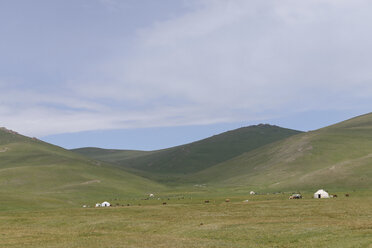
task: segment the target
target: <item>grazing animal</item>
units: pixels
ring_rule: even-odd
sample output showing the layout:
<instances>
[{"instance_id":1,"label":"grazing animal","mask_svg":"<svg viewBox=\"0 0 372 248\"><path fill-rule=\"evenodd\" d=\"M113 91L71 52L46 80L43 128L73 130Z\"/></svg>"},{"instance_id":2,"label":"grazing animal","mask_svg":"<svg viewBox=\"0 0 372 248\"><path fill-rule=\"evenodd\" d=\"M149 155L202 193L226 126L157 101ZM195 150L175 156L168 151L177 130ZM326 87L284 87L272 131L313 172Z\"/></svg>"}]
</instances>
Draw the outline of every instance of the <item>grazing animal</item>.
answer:
<instances>
[{"instance_id":1,"label":"grazing animal","mask_svg":"<svg viewBox=\"0 0 372 248\"><path fill-rule=\"evenodd\" d=\"M230 199L226 199L225 202L230 202Z\"/></svg>"},{"instance_id":2,"label":"grazing animal","mask_svg":"<svg viewBox=\"0 0 372 248\"><path fill-rule=\"evenodd\" d=\"M345 194L345 197L349 197L349 194Z\"/></svg>"},{"instance_id":3,"label":"grazing animal","mask_svg":"<svg viewBox=\"0 0 372 248\"><path fill-rule=\"evenodd\" d=\"M210 201L209 200L205 200L204 203L209 203Z\"/></svg>"},{"instance_id":4,"label":"grazing animal","mask_svg":"<svg viewBox=\"0 0 372 248\"><path fill-rule=\"evenodd\" d=\"M302 195L298 194L294 194L290 196L289 199L302 199Z\"/></svg>"},{"instance_id":5,"label":"grazing animal","mask_svg":"<svg viewBox=\"0 0 372 248\"><path fill-rule=\"evenodd\" d=\"M165 205L168 203L164 202L161 204Z\"/></svg>"}]
</instances>

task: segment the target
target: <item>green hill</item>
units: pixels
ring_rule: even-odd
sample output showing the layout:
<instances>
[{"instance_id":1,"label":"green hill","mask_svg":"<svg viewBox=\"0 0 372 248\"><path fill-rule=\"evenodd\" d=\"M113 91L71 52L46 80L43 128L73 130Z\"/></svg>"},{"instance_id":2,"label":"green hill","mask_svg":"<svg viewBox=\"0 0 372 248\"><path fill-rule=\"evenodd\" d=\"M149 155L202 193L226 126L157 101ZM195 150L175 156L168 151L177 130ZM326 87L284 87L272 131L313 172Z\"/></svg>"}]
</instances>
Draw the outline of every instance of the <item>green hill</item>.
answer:
<instances>
[{"instance_id":1,"label":"green hill","mask_svg":"<svg viewBox=\"0 0 372 248\"><path fill-rule=\"evenodd\" d=\"M325 188L338 190L363 189L372 189L372 114L367 114L327 127L314 131L303 133L268 125L260 125L243 128L220 134L204 140L185 145L163 150L150 152L114 151L111 156L107 150L100 150L100 159L112 162L133 170L139 174L167 183L171 182L186 185L195 184L212 186L216 188L229 187L249 188L263 191L304 190L318 188Z\"/></svg>"},{"instance_id":2,"label":"green hill","mask_svg":"<svg viewBox=\"0 0 372 248\"><path fill-rule=\"evenodd\" d=\"M250 189L261 191L282 191L311 190L321 188L332 190L372 189L372 114L367 114L318 130L304 133L269 125L260 125L242 128L224 133L196 142L172 148L150 152L111 150L92 148L78 149L72 152L36 139L26 137L6 129L0 129L0 210L43 207L75 206L108 200L138 198L150 192L163 192L170 189L151 180L126 172L130 170L168 184L172 183L186 188L192 185L208 185L206 190L233 189L246 191Z\"/></svg>"},{"instance_id":3,"label":"green hill","mask_svg":"<svg viewBox=\"0 0 372 248\"><path fill-rule=\"evenodd\" d=\"M9 208L15 209L20 208L62 206L71 205L90 204L106 200L112 200L116 198L126 198L145 194L163 189L164 187L147 179L139 177L107 164L95 161L53 145L48 144L41 141L23 136L1 127L0 132L0 201L2 202L0 209Z\"/></svg>"},{"instance_id":4,"label":"green hill","mask_svg":"<svg viewBox=\"0 0 372 248\"><path fill-rule=\"evenodd\" d=\"M258 189L285 190L324 188L333 189L351 189L372 188L372 114L367 114L324 128L315 131L299 134L254 150L197 173L189 177L190 181L213 184L254 188Z\"/></svg>"},{"instance_id":5,"label":"green hill","mask_svg":"<svg viewBox=\"0 0 372 248\"><path fill-rule=\"evenodd\" d=\"M205 169L235 157L241 154L255 149L262 146L288 137L300 133L299 131L291 130L269 125L260 124L255 126L245 127L230 131L205 139L192 143L162 150L148 152L134 151L106 150L94 148L88 148L73 150L87 156L104 161L109 162L132 169L141 174L151 177L166 178L165 180L170 180L169 175L180 176L197 172Z\"/></svg>"}]
</instances>

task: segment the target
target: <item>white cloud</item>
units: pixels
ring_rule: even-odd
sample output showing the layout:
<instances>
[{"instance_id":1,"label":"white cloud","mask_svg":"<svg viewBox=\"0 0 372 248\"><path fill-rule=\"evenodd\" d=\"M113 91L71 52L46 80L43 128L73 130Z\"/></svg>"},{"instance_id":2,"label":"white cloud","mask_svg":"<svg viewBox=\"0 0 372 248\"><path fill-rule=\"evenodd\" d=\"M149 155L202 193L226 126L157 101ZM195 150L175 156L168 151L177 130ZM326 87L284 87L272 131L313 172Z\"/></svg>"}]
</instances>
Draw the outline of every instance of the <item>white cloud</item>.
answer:
<instances>
[{"instance_id":1,"label":"white cloud","mask_svg":"<svg viewBox=\"0 0 372 248\"><path fill-rule=\"evenodd\" d=\"M175 95L187 102L191 101L200 108L211 106L232 110L243 108L251 112L266 110L278 110L296 104L295 108L311 106L310 101L315 99L325 104L319 91L329 91L342 94L357 94L359 89L350 91L350 86L361 85L370 89L368 82L372 79L370 68L372 51L370 45L372 36L367 31L372 20L369 14L372 4L366 1L239 1L229 1L205 1L205 7L182 17L155 25L151 28L141 31L137 52L130 60L129 65L123 64L123 74L119 76L126 82L136 82L142 88L150 88L152 93ZM304 104L298 104L298 99L304 99Z\"/></svg>"},{"instance_id":2,"label":"white cloud","mask_svg":"<svg viewBox=\"0 0 372 248\"><path fill-rule=\"evenodd\" d=\"M3 124L28 134L40 135L98 129L182 125L253 120L275 117L291 112L358 107L361 99L370 98L372 93L372 48L372 36L370 30L372 3L368 1L324 0L250 0L200 0L193 11L138 31L135 45L125 48L118 46L116 56L103 62L100 66L85 67L77 77L64 82L64 92L50 92L46 95L31 91L8 94L0 93ZM109 7L117 1L102 0Z\"/></svg>"}]
</instances>

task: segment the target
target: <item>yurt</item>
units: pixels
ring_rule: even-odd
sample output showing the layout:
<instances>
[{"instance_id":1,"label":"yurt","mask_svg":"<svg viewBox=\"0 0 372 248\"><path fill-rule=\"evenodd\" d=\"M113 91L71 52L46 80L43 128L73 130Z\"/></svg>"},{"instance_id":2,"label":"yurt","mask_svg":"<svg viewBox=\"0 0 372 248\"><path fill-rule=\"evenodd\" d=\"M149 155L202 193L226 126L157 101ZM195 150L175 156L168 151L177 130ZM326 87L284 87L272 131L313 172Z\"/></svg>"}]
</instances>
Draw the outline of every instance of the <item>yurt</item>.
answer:
<instances>
[{"instance_id":1,"label":"yurt","mask_svg":"<svg viewBox=\"0 0 372 248\"><path fill-rule=\"evenodd\" d=\"M106 201L102 203L101 206L104 207L108 207L112 205L108 202Z\"/></svg>"},{"instance_id":2,"label":"yurt","mask_svg":"<svg viewBox=\"0 0 372 248\"><path fill-rule=\"evenodd\" d=\"M250 195L255 195L256 193L254 191L250 191Z\"/></svg>"},{"instance_id":3,"label":"yurt","mask_svg":"<svg viewBox=\"0 0 372 248\"><path fill-rule=\"evenodd\" d=\"M314 193L314 198L329 198L329 196L328 192L327 192L322 189L318 190L318 191Z\"/></svg>"},{"instance_id":4,"label":"yurt","mask_svg":"<svg viewBox=\"0 0 372 248\"><path fill-rule=\"evenodd\" d=\"M96 207L101 207L101 204L100 203L96 203L95 206Z\"/></svg>"}]
</instances>

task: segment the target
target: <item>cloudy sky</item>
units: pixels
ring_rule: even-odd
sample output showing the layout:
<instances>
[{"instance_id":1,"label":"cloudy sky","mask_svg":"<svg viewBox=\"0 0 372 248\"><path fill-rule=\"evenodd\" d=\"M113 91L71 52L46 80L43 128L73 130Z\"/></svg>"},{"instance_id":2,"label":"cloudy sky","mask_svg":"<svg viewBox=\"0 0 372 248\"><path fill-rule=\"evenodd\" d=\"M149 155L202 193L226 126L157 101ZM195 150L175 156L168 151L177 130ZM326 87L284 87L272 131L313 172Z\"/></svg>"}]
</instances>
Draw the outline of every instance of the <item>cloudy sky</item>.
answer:
<instances>
[{"instance_id":1,"label":"cloudy sky","mask_svg":"<svg viewBox=\"0 0 372 248\"><path fill-rule=\"evenodd\" d=\"M156 149L191 141L234 128L263 122L306 131L334 123L372 110L372 1L365 0L138 0L0 0L0 125L68 148L83 146L140 149Z\"/></svg>"}]
</instances>

